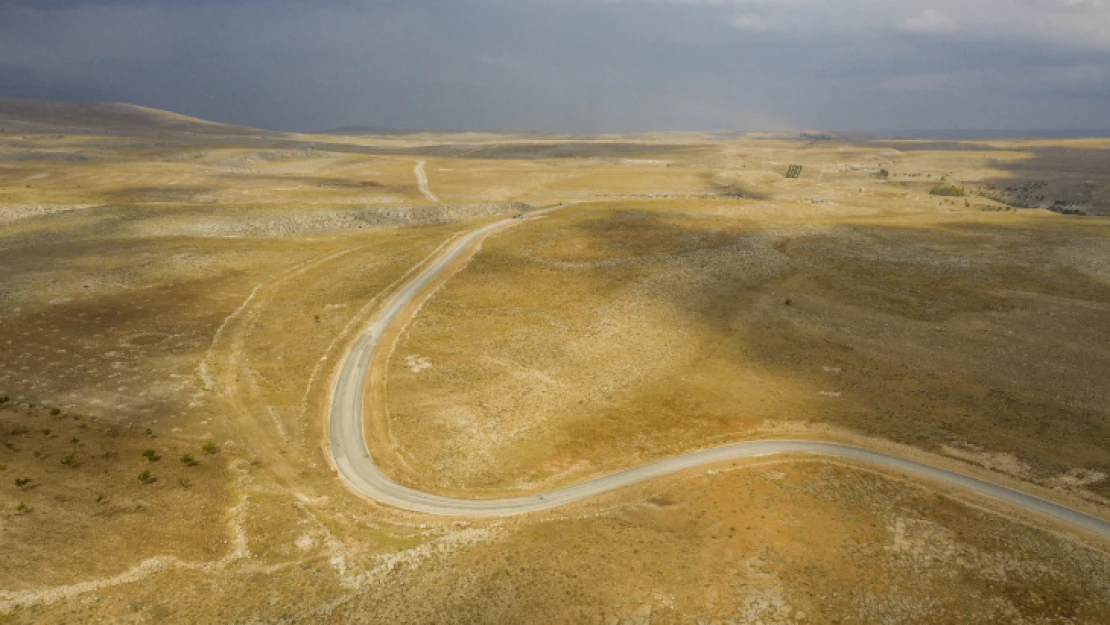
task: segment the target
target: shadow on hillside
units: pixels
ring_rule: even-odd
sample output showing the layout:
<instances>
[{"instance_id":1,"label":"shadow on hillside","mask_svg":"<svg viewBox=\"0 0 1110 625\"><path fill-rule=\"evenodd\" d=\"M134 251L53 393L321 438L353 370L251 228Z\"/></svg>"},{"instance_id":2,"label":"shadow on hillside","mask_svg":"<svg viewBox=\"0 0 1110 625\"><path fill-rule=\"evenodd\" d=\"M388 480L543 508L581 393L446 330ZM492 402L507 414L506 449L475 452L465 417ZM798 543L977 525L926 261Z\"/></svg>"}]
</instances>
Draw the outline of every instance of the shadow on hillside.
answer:
<instances>
[{"instance_id":1,"label":"shadow on hillside","mask_svg":"<svg viewBox=\"0 0 1110 625\"><path fill-rule=\"evenodd\" d=\"M1012 146L950 141L893 142L878 141L860 144L871 148L880 147L906 152L922 151L989 152L1017 151L1029 154L1028 158L1017 160L988 159L986 166L998 170L999 175L982 179L973 191L1016 208L1042 208L1065 214L1110 216L1110 148L1076 147L1065 145L1026 145L1019 143Z\"/></svg>"},{"instance_id":2,"label":"shadow on hillside","mask_svg":"<svg viewBox=\"0 0 1110 625\"><path fill-rule=\"evenodd\" d=\"M1007 175L983 181L993 188L997 199L1017 208L1043 208L1062 213L1110 216L1110 149L1083 148L1059 146L1034 146L1021 150L1032 154L1031 158L1010 162L998 162L993 165Z\"/></svg>"},{"instance_id":3,"label":"shadow on hillside","mask_svg":"<svg viewBox=\"0 0 1110 625\"><path fill-rule=\"evenodd\" d=\"M594 223L579 228L594 249L612 246L618 236L642 255L668 265L662 282L650 270L627 278L653 285L645 291L701 328L707 351L746 366L754 365L784 379L831 392L813 399L814 414L793 416L934 450L967 442L985 449L1011 452L1042 476L1079 466L1110 470L1101 441L1110 440L1110 427L1100 406L1099 375L1110 359L1084 347L1110 328L1090 307L1110 308L1110 287L1073 270L1042 261L1073 240L1065 233L957 224L927 229L881 226L844 227L791 238L749 231L693 227L654 215L612 214L613 223ZM1039 333L1002 340L1007 331L1023 331L1010 319L1029 320L1049 300L1056 311L1055 324ZM676 379L659 382L680 389L695 371L675 371ZM946 330L964 331L977 326L975 341L947 337ZM694 250L689 241L713 242ZM1093 487L1107 495L1110 486Z\"/></svg>"}]
</instances>

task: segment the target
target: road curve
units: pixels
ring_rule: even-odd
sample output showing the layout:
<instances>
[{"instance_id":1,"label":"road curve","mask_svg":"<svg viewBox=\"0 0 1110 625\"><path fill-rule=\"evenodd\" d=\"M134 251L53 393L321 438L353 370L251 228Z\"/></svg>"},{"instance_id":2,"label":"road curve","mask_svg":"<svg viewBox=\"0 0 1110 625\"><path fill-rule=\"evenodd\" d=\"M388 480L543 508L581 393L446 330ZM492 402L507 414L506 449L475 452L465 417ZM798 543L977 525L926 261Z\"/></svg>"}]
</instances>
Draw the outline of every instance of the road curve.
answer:
<instances>
[{"instance_id":1,"label":"road curve","mask_svg":"<svg viewBox=\"0 0 1110 625\"><path fill-rule=\"evenodd\" d=\"M418 187L421 193L432 202L438 203L441 200L428 188L428 181L425 170L426 161L420 160L415 167L414 172L416 176Z\"/></svg>"},{"instance_id":2,"label":"road curve","mask_svg":"<svg viewBox=\"0 0 1110 625\"><path fill-rule=\"evenodd\" d=\"M878 452L836 443L799 440L766 440L738 443L686 453L540 494L504 499L460 499L426 493L397 484L380 470L371 457L364 438L363 400L371 359L383 335L412 301L455 260L484 238L514 222L507 219L480 228L461 237L414 278L392 296L344 358L332 391L329 419L330 450L337 470L350 486L371 499L402 509L437 515L472 517L510 516L550 509L658 477L699 466L737 459L782 454L808 454L858 461L960 487L1075 526L1110 539L1110 522L1025 493L952 471ZM528 217L562 208L558 206L530 213Z\"/></svg>"}]
</instances>

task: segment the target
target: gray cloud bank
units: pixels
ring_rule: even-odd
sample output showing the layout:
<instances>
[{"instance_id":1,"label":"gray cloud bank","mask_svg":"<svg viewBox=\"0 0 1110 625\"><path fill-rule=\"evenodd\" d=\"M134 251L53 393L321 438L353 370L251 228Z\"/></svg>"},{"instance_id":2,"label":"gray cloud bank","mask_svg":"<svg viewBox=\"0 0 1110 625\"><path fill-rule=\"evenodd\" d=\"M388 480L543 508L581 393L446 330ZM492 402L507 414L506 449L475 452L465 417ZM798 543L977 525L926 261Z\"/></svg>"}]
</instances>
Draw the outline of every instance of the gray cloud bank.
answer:
<instances>
[{"instance_id":1,"label":"gray cloud bank","mask_svg":"<svg viewBox=\"0 0 1110 625\"><path fill-rule=\"evenodd\" d=\"M74 0L8 0L0 4L0 96L87 101L126 101L226 122L283 130L313 130L355 123L398 128L518 128L550 131L621 132L677 129L853 128L858 129L973 128L1110 128L1110 0L925 0L918 2L859 0L320 0L311 3L273 0Z\"/></svg>"}]
</instances>

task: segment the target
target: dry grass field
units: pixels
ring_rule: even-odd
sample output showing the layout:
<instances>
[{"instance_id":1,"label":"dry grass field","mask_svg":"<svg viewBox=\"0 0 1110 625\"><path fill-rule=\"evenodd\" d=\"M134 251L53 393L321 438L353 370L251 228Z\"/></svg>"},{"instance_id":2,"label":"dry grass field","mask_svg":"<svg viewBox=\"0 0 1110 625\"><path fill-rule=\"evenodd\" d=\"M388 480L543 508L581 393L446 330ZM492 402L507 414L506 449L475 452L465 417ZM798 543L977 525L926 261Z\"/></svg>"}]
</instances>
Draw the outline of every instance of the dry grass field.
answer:
<instances>
[{"instance_id":1,"label":"dry grass field","mask_svg":"<svg viewBox=\"0 0 1110 625\"><path fill-rule=\"evenodd\" d=\"M791 430L825 428L883 438L959 457L1047 485L1110 472L1106 411L1110 389L1103 379L1110 362L1110 283L1097 258L1110 258L1107 224L1005 212L860 215L750 216L744 203L623 202L582 205L488 242L480 255L427 305L397 347L389 378L390 429L415 482L432 490L529 489L560 484L693 448ZM1091 478L1091 497L1106 498L1108 482Z\"/></svg>"},{"instance_id":2,"label":"dry grass field","mask_svg":"<svg viewBox=\"0 0 1110 625\"><path fill-rule=\"evenodd\" d=\"M57 107L0 101L0 553L0 623L155 622L550 623L1102 622L1110 599L1110 549L1104 541L965 493L861 465L790 456L702 467L549 512L488 521L430 517L386 508L350 493L329 464L325 441L328 392L340 358L385 295L454 236L504 216L568 201L581 203L497 234L425 305L393 347L386 404L374 408L391 438L373 442L375 457L398 480L434 491L479 496L533 491L708 445L775 435L844 440L939 462L1108 517L1110 244L1106 142L822 142L689 134L594 139L495 135L326 136L264 133L130 107ZM420 160L438 204L421 194L413 169ZM929 195L941 183L965 188L964 197ZM794 163L805 165L800 179L783 178Z\"/></svg>"}]
</instances>

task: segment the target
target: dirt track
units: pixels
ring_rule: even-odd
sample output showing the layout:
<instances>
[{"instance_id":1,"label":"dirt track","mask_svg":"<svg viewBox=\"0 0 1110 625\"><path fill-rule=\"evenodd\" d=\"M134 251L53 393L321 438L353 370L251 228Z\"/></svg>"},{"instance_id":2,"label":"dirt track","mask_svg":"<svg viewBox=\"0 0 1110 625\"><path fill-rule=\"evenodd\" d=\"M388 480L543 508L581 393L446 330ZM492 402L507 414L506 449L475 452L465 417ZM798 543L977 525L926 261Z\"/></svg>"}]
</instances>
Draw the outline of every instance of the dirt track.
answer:
<instances>
[{"instance_id":1,"label":"dirt track","mask_svg":"<svg viewBox=\"0 0 1110 625\"><path fill-rule=\"evenodd\" d=\"M417 180L419 189L423 195L433 202L439 203L439 198L429 189L427 177L424 169L426 162L422 160L417 162L417 164L414 170Z\"/></svg>"}]
</instances>

